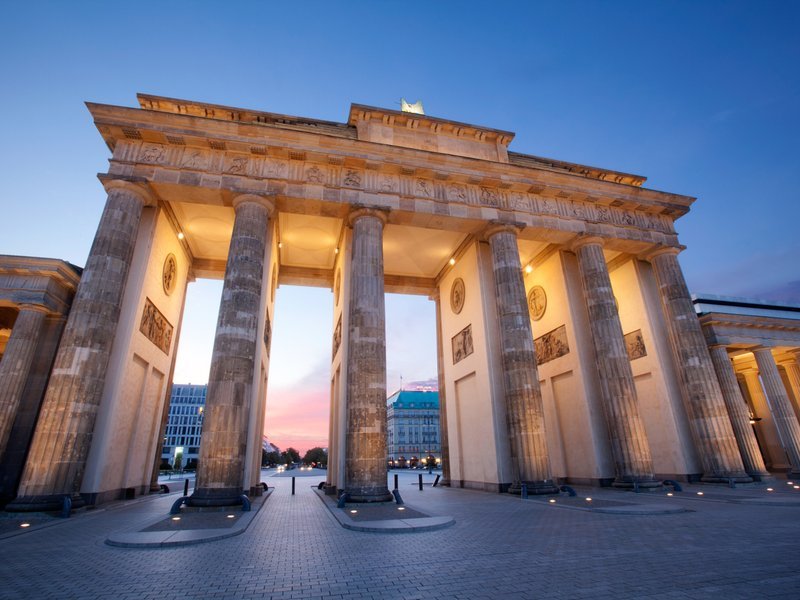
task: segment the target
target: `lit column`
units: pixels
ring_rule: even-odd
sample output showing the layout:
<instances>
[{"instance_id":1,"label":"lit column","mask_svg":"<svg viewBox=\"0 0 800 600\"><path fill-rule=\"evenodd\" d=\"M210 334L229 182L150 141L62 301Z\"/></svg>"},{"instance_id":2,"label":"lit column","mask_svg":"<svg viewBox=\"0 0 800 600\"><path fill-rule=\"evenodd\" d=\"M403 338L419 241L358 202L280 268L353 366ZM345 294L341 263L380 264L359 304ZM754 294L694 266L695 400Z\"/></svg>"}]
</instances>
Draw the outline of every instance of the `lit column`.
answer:
<instances>
[{"instance_id":1,"label":"lit column","mask_svg":"<svg viewBox=\"0 0 800 600\"><path fill-rule=\"evenodd\" d=\"M770 411L773 417L781 443L788 457L791 467L791 477L800 476L800 425L792 407L770 348L759 348L753 351L768 400Z\"/></svg>"},{"instance_id":2,"label":"lit column","mask_svg":"<svg viewBox=\"0 0 800 600\"><path fill-rule=\"evenodd\" d=\"M800 420L800 364L798 364L798 357L796 354L790 359L781 363L785 369L791 386L795 401L794 405L795 413Z\"/></svg>"},{"instance_id":3,"label":"lit column","mask_svg":"<svg viewBox=\"0 0 800 600\"><path fill-rule=\"evenodd\" d=\"M771 476L766 469L750 420L749 409L741 394L734 369L725 346L720 345L710 348L710 354L719 382L736 440L746 472L755 480L760 481Z\"/></svg>"},{"instance_id":4,"label":"lit column","mask_svg":"<svg viewBox=\"0 0 800 600\"><path fill-rule=\"evenodd\" d=\"M256 350L260 340L258 325L261 307L261 295L269 217L274 209L272 202L259 196L241 195L234 200L235 219L229 250L211 364L198 464L196 489L188 502L193 506L220 506L240 504L243 490L251 404L255 391L253 387Z\"/></svg>"},{"instance_id":5,"label":"lit column","mask_svg":"<svg viewBox=\"0 0 800 600\"><path fill-rule=\"evenodd\" d=\"M653 255L650 259L654 269L673 355L679 375L682 394L694 440L698 450L703 468L703 481L712 482L750 482L750 478L745 471L720 387L692 300L677 258L678 248L667 248Z\"/></svg>"},{"instance_id":6,"label":"lit column","mask_svg":"<svg viewBox=\"0 0 800 600\"><path fill-rule=\"evenodd\" d=\"M376 502L390 500L392 496L387 488L386 401L385 309L383 250L383 228L388 217L384 211L360 207L350 214L349 223L352 228L352 251L350 282L347 370L347 395L346 404L347 420L345 460L345 492L352 502Z\"/></svg>"},{"instance_id":7,"label":"lit column","mask_svg":"<svg viewBox=\"0 0 800 600\"><path fill-rule=\"evenodd\" d=\"M484 235L490 244L500 339L500 349L502 362L508 432L512 460L516 476L509 491L518 494L525 483L529 493L542 494L557 493L558 489L551 476L545 432L543 404L536 361L530 317L524 285L517 241L518 227L508 224L491 225Z\"/></svg>"},{"instance_id":8,"label":"lit column","mask_svg":"<svg viewBox=\"0 0 800 600\"><path fill-rule=\"evenodd\" d=\"M444 355L441 308L441 298L438 288L432 297L435 301L436 319L437 347L437 366L439 406L440 452L442 471L442 485L450 485L449 447L446 402L446 395L444 371Z\"/></svg>"},{"instance_id":9,"label":"lit column","mask_svg":"<svg viewBox=\"0 0 800 600\"><path fill-rule=\"evenodd\" d=\"M2 458L14 422L38 343L44 320L48 311L44 306L38 305L24 304L19 307L19 312L6 347L0 366L0 458Z\"/></svg>"},{"instance_id":10,"label":"lit column","mask_svg":"<svg viewBox=\"0 0 800 600\"><path fill-rule=\"evenodd\" d=\"M145 189L126 182L112 181L106 184L108 197L87 262L81 277L56 357L19 487L18 496L6 509L20 511L55 510L61 507L63 495L73 495L73 507L83 503L78 495L106 376L106 370L120 315L120 307L132 259L143 208L153 201Z\"/></svg>"},{"instance_id":11,"label":"lit column","mask_svg":"<svg viewBox=\"0 0 800 600\"><path fill-rule=\"evenodd\" d=\"M594 237L580 239L571 247L577 256L583 293L587 309L598 371L603 408L609 432L616 473L615 487L632 487L636 484L652 488L661 484L654 479L652 460L646 433L639 411L638 400L635 384L616 303L603 251L602 239Z\"/></svg>"}]
</instances>

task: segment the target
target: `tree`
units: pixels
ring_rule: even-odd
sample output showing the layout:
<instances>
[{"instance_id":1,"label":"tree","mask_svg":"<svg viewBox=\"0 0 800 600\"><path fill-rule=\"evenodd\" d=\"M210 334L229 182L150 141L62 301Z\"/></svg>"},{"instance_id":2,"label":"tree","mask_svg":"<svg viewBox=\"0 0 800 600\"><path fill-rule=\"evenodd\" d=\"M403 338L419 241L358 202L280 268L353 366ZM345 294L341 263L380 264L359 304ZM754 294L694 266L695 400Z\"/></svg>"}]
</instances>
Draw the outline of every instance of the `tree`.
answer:
<instances>
[{"instance_id":1,"label":"tree","mask_svg":"<svg viewBox=\"0 0 800 600\"><path fill-rule=\"evenodd\" d=\"M320 447L314 447L306 452L303 458L303 462L306 464L327 465L327 454L326 450Z\"/></svg>"},{"instance_id":2,"label":"tree","mask_svg":"<svg viewBox=\"0 0 800 600\"><path fill-rule=\"evenodd\" d=\"M295 449L289 446L285 451L281 453L281 457L284 463L288 465L293 463L300 462L300 457L299 452Z\"/></svg>"}]
</instances>

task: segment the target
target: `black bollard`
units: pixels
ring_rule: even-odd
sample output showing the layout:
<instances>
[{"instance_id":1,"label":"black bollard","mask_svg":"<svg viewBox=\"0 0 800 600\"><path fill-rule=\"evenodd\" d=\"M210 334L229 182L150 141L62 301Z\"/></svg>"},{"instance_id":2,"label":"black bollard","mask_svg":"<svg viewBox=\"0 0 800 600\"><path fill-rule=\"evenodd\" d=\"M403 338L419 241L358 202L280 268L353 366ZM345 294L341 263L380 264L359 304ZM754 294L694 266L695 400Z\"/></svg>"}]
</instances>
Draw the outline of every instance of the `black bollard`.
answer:
<instances>
[{"instance_id":1,"label":"black bollard","mask_svg":"<svg viewBox=\"0 0 800 600\"><path fill-rule=\"evenodd\" d=\"M292 495L295 495L295 478L293 475L292 480Z\"/></svg>"},{"instance_id":2,"label":"black bollard","mask_svg":"<svg viewBox=\"0 0 800 600\"><path fill-rule=\"evenodd\" d=\"M419 474L418 477L419 490L422 491L423 489L423 478L422 474Z\"/></svg>"},{"instance_id":3,"label":"black bollard","mask_svg":"<svg viewBox=\"0 0 800 600\"><path fill-rule=\"evenodd\" d=\"M398 488L398 474L395 473L394 476L394 489L397 490Z\"/></svg>"},{"instance_id":4,"label":"black bollard","mask_svg":"<svg viewBox=\"0 0 800 600\"><path fill-rule=\"evenodd\" d=\"M439 476L438 473L432 486L432 487L436 487L439 482L440 478L440 474Z\"/></svg>"},{"instance_id":5,"label":"black bollard","mask_svg":"<svg viewBox=\"0 0 800 600\"><path fill-rule=\"evenodd\" d=\"M527 499L528 497L528 491L527 484L523 483L521 486L521 498L523 499Z\"/></svg>"},{"instance_id":6,"label":"black bollard","mask_svg":"<svg viewBox=\"0 0 800 600\"><path fill-rule=\"evenodd\" d=\"M183 496L188 496L189 484L189 478L185 479Z\"/></svg>"}]
</instances>

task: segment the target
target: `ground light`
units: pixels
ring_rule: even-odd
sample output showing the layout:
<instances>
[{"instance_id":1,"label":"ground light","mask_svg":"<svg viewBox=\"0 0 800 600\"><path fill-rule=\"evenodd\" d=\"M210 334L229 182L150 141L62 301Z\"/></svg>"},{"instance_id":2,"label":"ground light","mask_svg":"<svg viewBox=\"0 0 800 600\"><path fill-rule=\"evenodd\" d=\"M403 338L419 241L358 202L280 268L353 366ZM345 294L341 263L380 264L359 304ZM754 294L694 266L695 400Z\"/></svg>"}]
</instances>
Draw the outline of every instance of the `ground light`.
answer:
<instances>
[{"instance_id":1,"label":"ground light","mask_svg":"<svg viewBox=\"0 0 800 600\"><path fill-rule=\"evenodd\" d=\"M699 496L703 496L704 494L704 492L697 492L698 497Z\"/></svg>"},{"instance_id":2,"label":"ground light","mask_svg":"<svg viewBox=\"0 0 800 600\"><path fill-rule=\"evenodd\" d=\"M673 493L672 492L668 492L667 495L668 497L672 497L673 495Z\"/></svg>"},{"instance_id":3,"label":"ground light","mask_svg":"<svg viewBox=\"0 0 800 600\"><path fill-rule=\"evenodd\" d=\"M355 510L350 510L351 515L352 514L356 514L358 511L354 509Z\"/></svg>"},{"instance_id":4,"label":"ground light","mask_svg":"<svg viewBox=\"0 0 800 600\"><path fill-rule=\"evenodd\" d=\"M769 487L771 488L767 488L766 490L767 492L771 492L774 491L773 488Z\"/></svg>"},{"instance_id":5,"label":"ground light","mask_svg":"<svg viewBox=\"0 0 800 600\"><path fill-rule=\"evenodd\" d=\"M398 507L398 510L401 511L405 510L405 508L403 507Z\"/></svg>"},{"instance_id":6,"label":"ground light","mask_svg":"<svg viewBox=\"0 0 800 600\"><path fill-rule=\"evenodd\" d=\"M21 523L20 526L22 528L26 528L30 527L31 524L29 523Z\"/></svg>"},{"instance_id":7,"label":"ground light","mask_svg":"<svg viewBox=\"0 0 800 600\"><path fill-rule=\"evenodd\" d=\"M556 503L556 500L555 499L551 499L550 498L549 503Z\"/></svg>"},{"instance_id":8,"label":"ground light","mask_svg":"<svg viewBox=\"0 0 800 600\"><path fill-rule=\"evenodd\" d=\"M592 500L592 498L590 497L588 497L584 499L588 502L591 502Z\"/></svg>"},{"instance_id":9,"label":"ground light","mask_svg":"<svg viewBox=\"0 0 800 600\"><path fill-rule=\"evenodd\" d=\"M232 519L236 517L234 516L236 515L231 514L227 515L228 520L229 519Z\"/></svg>"},{"instance_id":10,"label":"ground light","mask_svg":"<svg viewBox=\"0 0 800 600\"><path fill-rule=\"evenodd\" d=\"M174 521L178 521L182 518L178 516L174 516L176 517L172 517L172 520Z\"/></svg>"}]
</instances>

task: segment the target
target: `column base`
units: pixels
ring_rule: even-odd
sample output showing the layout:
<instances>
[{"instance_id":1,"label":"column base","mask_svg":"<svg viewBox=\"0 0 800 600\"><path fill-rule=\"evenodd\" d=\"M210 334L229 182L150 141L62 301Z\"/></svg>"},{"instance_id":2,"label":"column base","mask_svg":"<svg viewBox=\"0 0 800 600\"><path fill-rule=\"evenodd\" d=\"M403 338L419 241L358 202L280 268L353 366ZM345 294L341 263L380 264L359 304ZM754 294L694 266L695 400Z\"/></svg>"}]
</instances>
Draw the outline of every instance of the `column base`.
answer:
<instances>
[{"instance_id":1,"label":"column base","mask_svg":"<svg viewBox=\"0 0 800 600\"><path fill-rule=\"evenodd\" d=\"M369 488L364 487L358 488L345 488L344 492L348 495L347 501L355 503L363 503L384 502L393 501L394 497L386 485L381 487Z\"/></svg>"},{"instance_id":2,"label":"column base","mask_svg":"<svg viewBox=\"0 0 800 600\"><path fill-rule=\"evenodd\" d=\"M747 475L755 482L765 482L772 481L776 478L770 473L765 471L766 472L753 472L755 473L748 472Z\"/></svg>"},{"instance_id":3,"label":"column base","mask_svg":"<svg viewBox=\"0 0 800 600\"><path fill-rule=\"evenodd\" d=\"M63 508L64 497L69 495L72 502L72 509L83 508L86 504L84 498L78 494L56 494L52 495L21 496L16 498L10 503L5 506L5 510L9 512L48 512L61 511Z\"/></svg>"},{"instance_id":4,"label":"column base","mask_svg":"<svg viewBox=\"0 0 800 600\"><path fill-rule=\"evenodd\" d=\"M612 483L612 487L620 489L639 489L650 490L662 487L662 482L649 475L640 477L632 476L627 476L617 477Z\"/></svg>"},{"instance_id":5,"label":"column base","mask_svg":"<svg viewBox=\"0 0 800 600\"><path fill-rule=\"evenodd\" d=\"M187 504L192 507L211 507L234 506L241 505L243 492L242 488L198 488L188 499Z\"/></svg>"},{"instance_id":6,"label":"column base","mask_svg":"<svg viewBox=\"0 0 800 600\"><path fill-rule=\"evenodd\" d=\"M520 495L522 492L522 485L525 484L529 495L538 495L557 494L560 492L559 487L553 480L542 480L540 481L516 481L511 484L508 489L508 494L516 494Z\"/></svg>"},{"instance_id":7,"label":"column base","mask_svg":"<svg viewBox=\"0 0 800 600\"><path fill-rule=\"evenodd\" d=\"M703 474L700 481L704 483L721 483L728 484L732 481L734 483L753 483L753 478L747 474L742 472L735 472L737 473L725 474Z\"/></svg>"}]
</instances>

